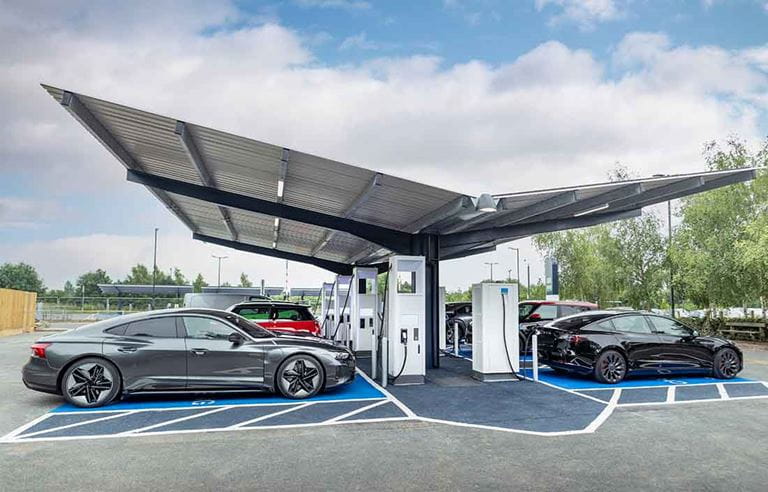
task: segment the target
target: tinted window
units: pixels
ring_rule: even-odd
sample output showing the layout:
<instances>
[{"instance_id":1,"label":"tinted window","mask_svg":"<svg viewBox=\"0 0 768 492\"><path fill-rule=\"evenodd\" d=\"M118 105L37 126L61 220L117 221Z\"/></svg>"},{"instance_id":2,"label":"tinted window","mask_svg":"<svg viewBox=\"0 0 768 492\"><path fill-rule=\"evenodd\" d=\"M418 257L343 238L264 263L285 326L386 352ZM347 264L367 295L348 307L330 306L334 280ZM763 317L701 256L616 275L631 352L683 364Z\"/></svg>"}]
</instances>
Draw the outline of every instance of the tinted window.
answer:
<instances>
[{"instance_id":1,"label":"tinted window","mask_svg":"<svg viewBox=\"0 0 768 492\"><path fill-rule=\"evenodd\" d=\"M614 325L610 319L603 321L596 323L595 327L597 330L608 331L614 331L615 329Z\"/></svg>"},{"instance_id":2,"label":"tinted window","mask_svg":"<svg viewBox=\"0 0 768 492\"><path fill-rule=\"evenodd\" d=\"M552 320L558 318L557 311L557 306L549 304L542 304L535 310L533 314L538 314L541 320Z\"/></svg>"},{"instance_id":3,"label":"tinted window","mask_svg":"<svg viewBox=\"0 0 768 492\"><path fill-rule=\"evenodd\" d=\"M307 321L313 320L308 310L304 308L290 307L279 307L279 306L275 308L276 314L275 318L278 320Z\"/></svg>"},{"instance_id":4,"label":"tinted window","mask_svg":"<svg viewBox=\"0 0 768 492\"><path fill-rule=\"evenodd\" d=\"M578 307L565 305L561 305L563 306L560 306L560 317L565 316L573 314L575 314L582 311L583 310Z\"/></svg>"},{"instance_id":5,"label":"tinted window","mask_svg":"<svg viewBox=\"0 0 768 492\"><path fill-rule=\"evenodd\" d=\"M568 331L572 331L577 330L584 326L613 315L613 313L596 313L598 314L590 313L591 314L583 313L585 314L574 315L560 319L547 325L560 329Z\"/></svg>"},{"instance_id":6,"label":"tinted window","mask_svg":"<svg viewBox=\"0 0 768 492\"><path fill-rule=\"evenodd\" d=\"M613 318L612 321L615 328L618 331L630 333L646 334L650 334L651 332L650 328L642 316L620 316L622 317Z\"/></svg>"},{"instance_id":7,"label":"tinted window","mask_svg":"<svg viewBox=\"0 0 768 492\"><path fill-rule=\"evenodd\" d=\"M237 331L222 322L214 319L199 317L184 317L183 319L186 330L187 338L215 340L227 340L230 334Z\"/></svg>"},{"instance_id":8,"label":"tinted window","mask_svg":"<svg viewBox=\"0 0 768 492\"><path fill-rule=\"evenodd\" d=\"M650 317L655 329L658 333L679 336L688 336L692 333L686 326L672 319L657 317Z\"/></svg>"},{"instance_id":9,"label":"tinted window","mask_svg":"<svg viewBox=\"0 0 768 492\"><path fill-rule=\"evenodd\" d=\"M141 336L161 338L177 338L176 323L176 318L172 317L161 317L152 319L134 322L129 324L125 332L125 336Z\"/></svg>"},{"instance_id":10,"label":"tinted window","mask_svg":"<svg viewBox=\"0 0 768 492\"><path fill-rule=\"evenodd\" d=\"M271 306L257 306L255 307L245 307L235 308L234 312L247 319L252 320L266 320L270 319Z\"/></svg>"},{"instance_id":11,"label":"tinted window","mask_svg":"<svg viewBox=\"0 0 768 492\"><path fill-rule=\"evenodd\" d=\"M528 303L519 303L519 320L522 321L529 316L536 307L536 304Z\"/></svg>"},{"instance_id":12,"label":"tinted window","mask_svg":"<svg viewBox=\"0 0 768 492\"><path fill-rule=\"evenodd\" d=\"M105 332L114 335L124 335L125 332L128 325L126 324L127 325L122 325L110 328L105 330Z\"/></svg>"}]
</instances>

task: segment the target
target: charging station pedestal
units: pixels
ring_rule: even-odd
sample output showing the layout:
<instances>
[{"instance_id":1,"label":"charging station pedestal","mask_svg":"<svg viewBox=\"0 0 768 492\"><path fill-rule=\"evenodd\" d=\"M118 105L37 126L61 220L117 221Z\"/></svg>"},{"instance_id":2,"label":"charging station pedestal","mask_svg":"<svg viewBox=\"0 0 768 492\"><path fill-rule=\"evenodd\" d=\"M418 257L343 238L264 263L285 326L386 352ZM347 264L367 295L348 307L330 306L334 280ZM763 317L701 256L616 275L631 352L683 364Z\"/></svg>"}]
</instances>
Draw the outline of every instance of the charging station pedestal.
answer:
<instances>
[{"instance_id":1,"label":"charging station pedestal","mask_svg":"<svg viewBox=\"0 0 768 492\"><path fill-rule=\"evenodd\" d=\"M354 267L353 272L353 279L351 285L352 290L350 295L351 313L351 321L350 319L352 350L357 353L369 353L372 349L375 335L378 331L379 318L377 314L377 283L378 269L372 268Z\"/></svg>"},{"instance_id":2,"label":"charging station pedestal","mask_svg":"<svg viewBox=\"0 0 768 492\"><path fill-rule=\"evenodd\" d=\"M425 258L421 256L392 256L389 260L390 268L388 282L386 329L389 350L387 368L388 375L394 379L393 384L424 384L426 369L425 344L425 316L426 312L425 299Z\"/></svg>"},{"instance_id":3,"label":"charging station pedestal","mask_svg":"<svg viewBox=\"0 0 768 492\"><path fill-rule=\"evenodd\" d=\"M519 359L518 290L516 284L483 283L473 285L472 292L473 325L472 332L473 337L472 356L473 378L483 381L517 380L514 376L520 369Z\"/></svg>"},{"instance_id":4,"label":"charging station pedestal","mask_svg":"<svg viewBox=\"0 0 768 492\"><path fill-rule=\"evenodd\" d=\"M321 294L320 317L318 320L322 327L320 336L325 337L329 337L329 327L331 327L333 323L331 319L333 315L333 297L335 288L334 283L323 283L321 289Z\"/></svg>"},{"instance_id":5,"label":"charging station pedestal","mask_svg":"<svg viewBox=\"0 0 768 492\"><path fill-rule=\"evenodd\" d=\"M445 300L446 298L446 287L440 287L438 297L439 309L439 314L437 322L439 323L439 349L444 352L447 348L447 336Z\"/></svg>"}]
</instances>

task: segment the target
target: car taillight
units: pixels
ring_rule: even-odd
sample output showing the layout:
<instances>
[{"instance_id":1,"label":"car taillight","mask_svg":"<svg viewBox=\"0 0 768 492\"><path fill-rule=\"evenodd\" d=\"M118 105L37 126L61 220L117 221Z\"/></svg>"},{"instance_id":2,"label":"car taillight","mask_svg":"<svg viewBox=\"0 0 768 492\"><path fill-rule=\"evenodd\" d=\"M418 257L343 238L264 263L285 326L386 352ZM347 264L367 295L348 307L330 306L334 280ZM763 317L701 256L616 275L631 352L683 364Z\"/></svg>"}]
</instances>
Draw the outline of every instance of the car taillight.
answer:
<instances>
[{"instance_id":1,"label":"car taillight","mask_svg":"<svg viewBox=\"0 0 768 492\"><path fill-rule=\"evenodd\" d=\"M541 315L537 313L534 313L530 315L529 320L539 320L541 319Z\"/></svg>"},{"instance_id":2,"label":"car taillight","mask_svg":"<svg viewBox=\"0 0 768 492\"><path fill-rule=\"evenodd\" d=\"M31 346L32 355L41 358L46 358L46 351L47 347L51 345L51 343L36 343Z\"/></svg>"},{"instance_id":3,"label":"car taillight","mask_svg":"<svg viewBox=\"0 0 768 492\"><path fill-rule=\"evenodd\" d=\"M576 335L572 335L568 337L568 341L571 345L575 345L580 343L587 340L586 339L586 338L582 336Z\"/></svg>"}]
</instances>

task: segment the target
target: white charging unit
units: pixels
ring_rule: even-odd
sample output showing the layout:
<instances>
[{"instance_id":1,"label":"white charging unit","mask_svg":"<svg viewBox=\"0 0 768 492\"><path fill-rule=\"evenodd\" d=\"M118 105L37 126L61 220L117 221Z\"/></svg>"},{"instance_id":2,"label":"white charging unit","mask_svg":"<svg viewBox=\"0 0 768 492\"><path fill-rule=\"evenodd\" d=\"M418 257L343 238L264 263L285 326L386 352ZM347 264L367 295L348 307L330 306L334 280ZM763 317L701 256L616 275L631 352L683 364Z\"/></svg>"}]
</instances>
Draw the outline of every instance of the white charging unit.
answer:
<instances>
[{"instance_id":1,"label":"white charging unit","mask_svg":"<svg viewBox=\"0 0 768 492\"><path fill-rule=\"evenodd\" d=\"M473 325L472 330L472 365L474 378L484 381L516 380L515 376L520 370L519 356L518 291L517 284L489 283L473 284L472 291Z\"/></svg>"},{"instance_id":2,"label":"white charging unit","mask_svg":"<svg viewBox=\"0 0 768 492\"><path fill-rule=\"evenodd\" d=\"M386 329L388 344L387 371L394 384L424 384L426 369L425 344L425 259L421 256L392 256L389 260L390 269L388 278L386 316Z\"/></svg>"},{"instance_id":3,"label":"white charging unit","mask_svg":"<svg viewBox=\"0 0 768 492\"><path fill-rule=\"evenodd\" d=\"M333 323L326 327L327 338L348 345L350 337L349 331L350 311L351 313L350 300L351 295L350 286L352 282L352 276L348 276L338 275L334 284L333 307Z\"/></svg>"},{"instance_id":4,"label":"white charging unit","mask_svg":"<svg viewBox=\"0 0 768 492\"><path fill-rule=\"evenodd\" d=\"M350 299L351 315L350 323L352 350L356 352L371 352L375 335L378 331L379 319L377 311L377 280L378 272L377 268L355 267L353 271L353 279L351 283L352 290Z\"/></svg>"},{"instance_id":5,"label":"white charging unit","mask_svg":"<svg viewBox=\"0 0 768 492\"><path fill-rule=\"evenodd\" d=\"M440 287L438 296L439 296L438 302L439 304L439 315L437 321L439 325L439 349L444 352L447 348L446 315L445 303L446 293L446 287Z\"/></svg>"}]
</instances>

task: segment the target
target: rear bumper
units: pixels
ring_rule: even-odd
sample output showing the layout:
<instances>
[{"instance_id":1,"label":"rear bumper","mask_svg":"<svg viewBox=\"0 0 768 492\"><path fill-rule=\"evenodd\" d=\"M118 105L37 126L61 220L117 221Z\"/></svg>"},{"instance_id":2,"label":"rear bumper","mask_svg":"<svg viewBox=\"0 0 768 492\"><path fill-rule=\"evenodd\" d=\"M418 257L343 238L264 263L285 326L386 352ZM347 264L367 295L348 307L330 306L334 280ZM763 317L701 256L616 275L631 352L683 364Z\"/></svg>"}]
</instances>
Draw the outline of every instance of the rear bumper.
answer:
<instances>
[{"instance_id":1,"label":"rear bumper","mask_svg":"<svg viewBox=\"0 0 768 492\"><path fill-rule=\"evenodd\" d=\"M51 368L45 360L35 357L31 357L29 361L25 365L22 370L22 380L27 388L43 392L55 394L60 394L59 389L57 384L58 380L58 371Z\"/></svg>"},{"instance_id":2,"label":"rear bumper","mask_svg":"<svg viewBox=\"0 0 768 492\"><path fill-rule=\"evenodd\" d=\"M539 351L539 362L548 366L570 372L581 374L591 374L594 369L594 365L589 361L584 360L574 353L555 349L550 351Z\"/></svg>"}]
</instances>

